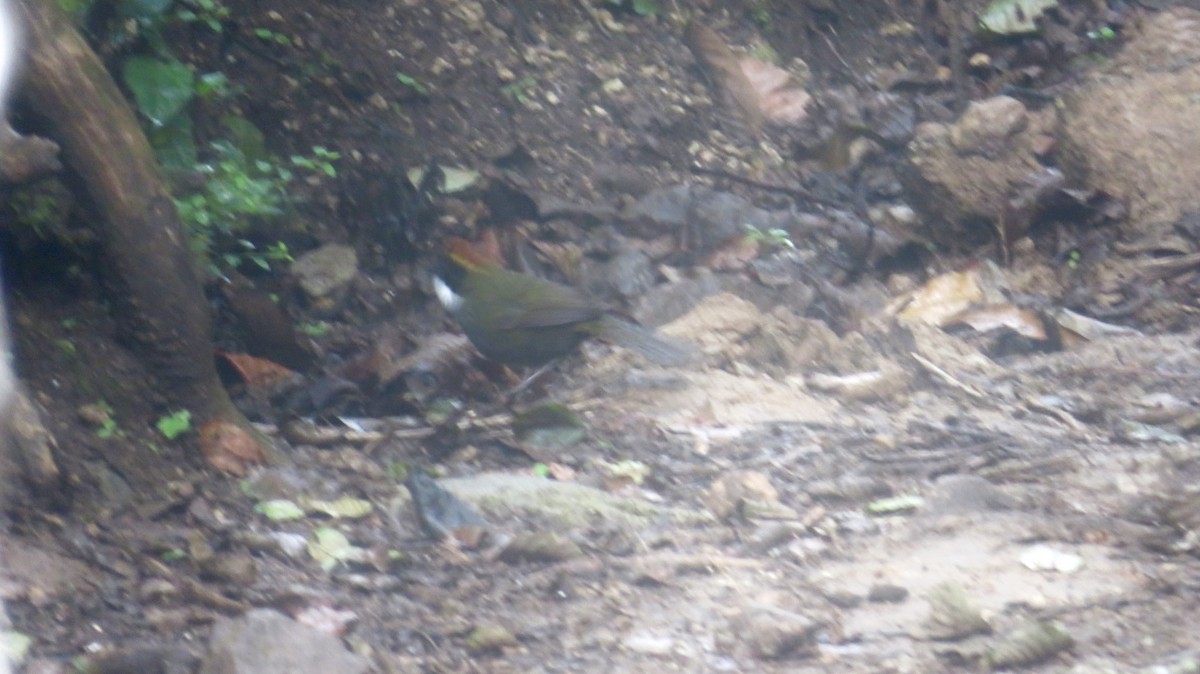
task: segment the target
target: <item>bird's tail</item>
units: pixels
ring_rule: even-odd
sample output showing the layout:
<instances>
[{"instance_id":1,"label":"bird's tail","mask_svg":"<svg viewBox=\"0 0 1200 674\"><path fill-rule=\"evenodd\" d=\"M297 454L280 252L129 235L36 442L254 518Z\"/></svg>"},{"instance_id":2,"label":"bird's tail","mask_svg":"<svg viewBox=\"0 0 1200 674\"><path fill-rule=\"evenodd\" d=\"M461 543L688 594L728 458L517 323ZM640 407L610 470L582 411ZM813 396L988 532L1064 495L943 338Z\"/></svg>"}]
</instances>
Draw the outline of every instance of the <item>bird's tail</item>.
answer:
<instances>
[{"instance_id":1,"label":"bird's tail","mask_svg":"<svg viewBox=\"0 0 1200 674\"><path fill-rule=\"evenodd\" d=\"M697 356L698 352L695 346L688 342L663 336L652 330L612 315L606 315L601 320L596 336L637 352L653 363L666 366L679 366L687 363Z\"/></svg>"}]
</instances>

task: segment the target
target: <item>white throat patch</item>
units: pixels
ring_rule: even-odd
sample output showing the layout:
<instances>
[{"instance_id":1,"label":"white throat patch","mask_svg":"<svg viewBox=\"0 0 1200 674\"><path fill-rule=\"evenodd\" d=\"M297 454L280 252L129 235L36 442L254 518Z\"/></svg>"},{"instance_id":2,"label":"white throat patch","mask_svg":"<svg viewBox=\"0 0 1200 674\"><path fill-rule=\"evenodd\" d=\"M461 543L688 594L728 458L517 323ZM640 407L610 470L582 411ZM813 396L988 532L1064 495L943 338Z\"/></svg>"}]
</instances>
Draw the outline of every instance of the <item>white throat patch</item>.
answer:
<instances>
[{"instance_id":1,"label":"white throat patch","mask_svg":"<svg viewBox=\"0 0 1200 674\"><path fill-rule=\"evenodd\" d=\"M18 55L18 48L20 44L16 21L12 12L16 11L4 0L0 0L0 115L4 113L5 107L4 102L5 94L15 73Z\"/></svg>"},{"instance_id":2,"label":"white throat patch","mask_svg":"<svg viewBox=\"0 0 1200 674\"><path fill-rule=\"evenodd\" d=\"M462 296L454 292L440 277L433 276L433 284L436 295L446 309L451 312L455 312L462 306L463 300Z\"/></svg>"}]
</instances>

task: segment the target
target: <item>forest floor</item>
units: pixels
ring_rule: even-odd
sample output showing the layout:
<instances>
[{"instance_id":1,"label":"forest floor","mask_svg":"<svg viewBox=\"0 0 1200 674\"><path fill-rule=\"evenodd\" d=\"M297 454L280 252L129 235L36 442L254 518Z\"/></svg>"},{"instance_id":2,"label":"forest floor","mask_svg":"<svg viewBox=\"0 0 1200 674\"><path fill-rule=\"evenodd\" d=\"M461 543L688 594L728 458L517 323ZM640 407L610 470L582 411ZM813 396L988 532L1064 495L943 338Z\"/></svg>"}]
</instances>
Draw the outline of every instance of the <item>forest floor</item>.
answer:
<instances>
[{"instance_id":1,"label":"forest floor","mask_svg":"<svg viewBox=\"0 0 1200 674\"><path fill-rule=\"evenodd\" d=\"M68 671L70 659L86 655L95 671L642 672L932 672L1008 668L1085 672L1200 672L1195 609L1200 604L1197 263L1200 172L1184 168L1197 134L1172 135L1200 102L1200 16L1183 7L1147 9L1064 2L1045 16L1041 33L983 39L934 3L861 2L855 8L780 0L639 2L442 0L233 0L226 36L197 32L181 51L198 72L221 69L234 87L236 104L280 157L324 147L340 153L337 178L308 179L288 224L275 233L300 261L211 292L222 364L244 351L280 363L297 343L308 359L300 389L272 397L231 375L230 386L251 417L284 448L289 463L233 478L206 465L191 433L169 441L154 426L167 412L119 334L97 273L40 257L11 271L17 366L55 439L66 495L14 494L7 507L2 590L15 632L31 638L24 671ZM428 287L431 254L450 235L475 240L517 265L584 286L627 314L697 346L698 358L681 368L659 368L608 344L588 343L509 406L501 399L518 378L469 353ZM743 53L792 73L804 118L755 117L721 85L720 59L705 68L692 18ZM403 475L424 468L481 518L432 540L440 512L416 513ZM513 432L513 417L545 398L566 406L587 437L563 443L562 414L542 436ZM254 302L270 294L306 332L280 340ZM409 188L407 175L436 163L448 176L444 196ZM304 292L313 265L341 280L333 291ZM270 607L296 620L291 630L247 611ZM1044 191L1035 184L1047 165L1064 169ZM198 134L220 125L199 116Z\"/></svg>"}]
</instances>

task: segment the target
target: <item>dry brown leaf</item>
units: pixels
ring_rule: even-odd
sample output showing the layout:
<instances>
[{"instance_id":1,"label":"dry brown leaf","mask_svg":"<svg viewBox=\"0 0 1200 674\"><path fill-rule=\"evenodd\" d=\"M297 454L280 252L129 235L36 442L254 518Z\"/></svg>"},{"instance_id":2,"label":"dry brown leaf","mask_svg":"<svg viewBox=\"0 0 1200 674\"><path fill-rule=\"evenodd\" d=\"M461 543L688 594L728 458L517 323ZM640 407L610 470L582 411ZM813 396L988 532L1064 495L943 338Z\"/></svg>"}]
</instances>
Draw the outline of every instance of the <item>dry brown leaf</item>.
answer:
<instances>
[{"instance_id":1,"label":"dry brown leaf","mask_svg":"<svg viewBox=\"0 0 1200 674\"><path fill-rule=\"evenodd\" d=\"M1044 322L1036 311L1008 303L987 305L965 310L947 320L946 325L964 324L981 333L1000 328L1007 328L1025 337L1040 341L1046 341L1047 335Z\"/></svg>"},{"instance_id":2,"label":"dry brown leaf","mask_svg":"<svg viewBox=\"0 0 1200 674\"><path fill-rule=\"evenodd\" d=\"M557 462L549 462L546 464L548 471L548 476L553 479L560 482L570 482L576 480L576 474L575 470L568 466Z\"/></svg>"},{"instance_id":3,"label":"dry brown leaf","mask_svg":"<svg viewBox=\"0 0 1200 674\"><path fill-rule=\"evenodd\" d=\"M269 360L245 354L220 352L216 354L230 364L245 383L247 388L253 391L268 390L280 382L295 376L296 372L284 366Z\"/></svg>"},{"instance_id":4,"label":"dry brown leaf","mask_svg":"<svg viewBox=\"0 0 1200 674\"><path fill-rule=\"evenodd\" d=\"M292 322L284 310L266 293L259 290L247 279L231 271L229 281L220 285L222 293L240 328L247 351L266 356L293 369L304 369L313 363L314 355L297 333Z\"/></svg>"},{"instance_id":5,"label":"dry brown leaf","mask_svg":"<svg viewBox=\"0 0 1200 674\"><path fill-rule=\"evenodd\" d=\"M530 245L549 260L553 267L569 279L578 279L581 273L584 257L583 249L578 245L570 242L558 243L529 239Z\"/></svg>"},{"instance_id":6,"label":"dry brown leaf","mask_svg":"<svg viewBox=\"0 0 1200 674\"><path fill-rule=\"evenodd\" d=\"M487 228L482 231L474 246L479 253L486 259L493 261L499 266L506 266L500 242L495 229Z\"/></svg>"},{"instance_id":7,"label":"dry brown leaf","mask_svg":"<svg viewBox=\"0 0 1200 674\"><path fill-rule=\"evenodd\" d=\"M739 66L756 93L759 107L766 120L782 124L796 124L804 120L807 115L807 108L813 97L804 89L794 85L792 75L781 68L752 57L747 56L740 59Z\"/></svg>"},{"instance_id":8,"label":"dry brown leaf","mask_svg":"<svg viewBox=\"0 0 1200 674\"><path fill-rule=\"evenodd\" d=\"M744 121L751 132L756 135L761 133L766 120L764 113L759 105L754 87L744 72L737 56L717 33L694 20L689 22L685 30L685 42L708 74L713 84L726 104L740 112Z\"/></svg>"},{"instance_id":9,"label":"dry brown leaf","mask_svg":"<svg viewBox=\"0 0 1200 674\"><path fill-rule=\"evenodd\" d=\"M470 362L472 355L470 344L465 335L446 333L436 333L423 338L414 350L402 357L394 356L387 359L378 358L376 374L381 388L389 387L397 377L415 375L407 387L410 393L421 393L413 390L414 386L444 385L462 376L462 371Z\"/></svg>"},{"instance_id":10,"label":"dry brown leaf","mask_svg":"<svg viewBox=\"0 0 1200 674\"><path fill-rule=\"evenodd\" d=\"M812 99L808 92L796 85L790 73L783 69L750 56L738 56L717 33L695 21L690 21L685 32L685 42L706 71L724 103L741 114L742 120L753 134L760 134L766 123L794 124L803 120L807 113L807 107Z\"/></svg>"},{"instance_id":11,"label":"dry brown leaf","mask_svg":"<svg viewBox=\"0 0 1200 674\"><path fill-rule=\"evenodd\" d=\"M257 439L246 429L234 423L218 419L214 419L205 423L200 430L199 441L201 453L212 467L239 477L245 476L251 466L264 464L266 460L263 448Z\"/></svg>"},{"instance_id":12,"label":"dry brown leaf","mask_svg":"<svg viewBox=\"0 0 1200 674\"><path fill-rule=\"evenodd\" d=\"M482 266L492 266L505 267L505 261L500 251L500 247L493 230L485 230L478 240L473 243L459 237L450 237L446 243L446 250L451 254L460 256Z\"/></svg>"},{"instance_id":13,"label":"dry brown leaf","mask_svg":"<svg viewBox=\"0 0 1200 674\"><path fill-rule=\"evenodd\" d=\"M891 303L886 311L907 322L920 322L939 327L944 327L948 320L974 305L983 301L985 297L978 266L972 265L964 270L942 274L929 280L919 288Z\"/></svg>"}]
</instances>

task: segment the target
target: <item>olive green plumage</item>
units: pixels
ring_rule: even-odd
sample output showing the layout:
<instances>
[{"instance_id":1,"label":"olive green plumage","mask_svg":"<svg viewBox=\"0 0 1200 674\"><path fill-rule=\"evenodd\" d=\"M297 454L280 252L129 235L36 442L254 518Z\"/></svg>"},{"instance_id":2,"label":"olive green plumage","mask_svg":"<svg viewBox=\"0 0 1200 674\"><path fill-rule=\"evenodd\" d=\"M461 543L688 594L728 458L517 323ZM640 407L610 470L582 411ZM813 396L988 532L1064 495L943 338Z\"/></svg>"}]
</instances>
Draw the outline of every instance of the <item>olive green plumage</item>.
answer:
<instances>
[{"instance_id":1,"label":"olive green plumage","mask_svg":"<svg viewBox=\"0 0 1200 674\"><path fill-rule=\"evenodd\" d=\"M496 266L473 265L454 254L441 260L435 273L442 284L438 294L476 348L488 359L511 365L540 365L573 352L586 338L599 338L636 351L652 362L664 365L681 365L690 358L693 350L690 345L663 337L651 330L610 314L578 289Z\"/></svg>"}]
</instances>

